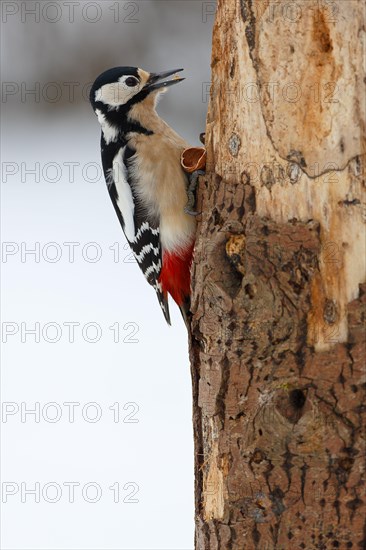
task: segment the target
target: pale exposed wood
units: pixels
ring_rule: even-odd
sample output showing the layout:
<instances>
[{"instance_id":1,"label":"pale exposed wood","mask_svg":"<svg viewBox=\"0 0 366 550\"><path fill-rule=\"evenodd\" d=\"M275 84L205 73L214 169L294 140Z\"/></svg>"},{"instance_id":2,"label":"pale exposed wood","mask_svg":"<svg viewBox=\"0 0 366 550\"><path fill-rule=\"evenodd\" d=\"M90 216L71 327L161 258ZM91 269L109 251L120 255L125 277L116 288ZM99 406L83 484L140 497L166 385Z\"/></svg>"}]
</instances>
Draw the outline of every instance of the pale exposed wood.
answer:
<instances>
[{"instance_id":1,"label":"pale exposed wood","mask_svg":"<svg viewBox=\"0 0 366 550\"><path fill-rule=\"evenodd\" d=\"M356 0L325 3L308 0L297 2L293 9L288 1L272 2L220 2L214 32L212 87L212 99L209 105L207 139L209 167L227 181L249 180L256 189L257 213L280 222L296 219L303 221L314 219L320 223L322 249L320 257L320 274L313 292L316 302L309 316L308 342L320 349L327 349L335 341L345 342L347 337L346 304L358 296L358 285L365 280L366 262L365 248L366 192L364 175L365 149L365 78L363 53L365 49L364 2ZM324 309L327 299L333 302L337 314L331 329L317 313Z\"/></svg>"},{"instance_id":2,"label":"pale exposed wood","mask_svg":"<svg viewBox=\"0 0 366 550\"><path fill-rule=\"evenodd\" d=\"M207 174L200 183L198 209L200 213L193 272L191 360L192 364L196 461L196 549L260 550L362 548L366 543L362 530L365 507L363 486L365 445L364 437L365 343L365 234L365 140L363 47L366 39L363 0L317 1L220 0L213 32L212 87L206 128Z\"/></svg>"}]
</instances>

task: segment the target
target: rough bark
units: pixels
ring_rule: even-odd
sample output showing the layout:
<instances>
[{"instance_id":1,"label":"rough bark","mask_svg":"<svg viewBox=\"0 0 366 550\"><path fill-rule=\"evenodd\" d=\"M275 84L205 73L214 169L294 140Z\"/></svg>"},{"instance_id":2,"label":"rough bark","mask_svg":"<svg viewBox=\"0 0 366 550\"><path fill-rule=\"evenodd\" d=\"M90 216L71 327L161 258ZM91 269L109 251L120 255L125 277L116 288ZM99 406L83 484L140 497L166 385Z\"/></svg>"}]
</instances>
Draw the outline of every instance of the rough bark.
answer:
<instances>
[{"instance_id":1,"label":"rough bark","mask_svg":"<svg viewBox=\"0 0 366 550\"><path fill-rule=\"evenodd\" d=\"M194 406L193 412L196 459L196 548L241 550L366 548L364 531L365 503L363 480L365 461L364 429L365 351L365 181L364 74L362 70L362 46L365 35L363 0L275 2L248 0L220 0L213 33L212 82L206 132L207 174L200 182L198 210L200 215L193 270L192 329L191 354Z\"/></svg>"}]
</instances>

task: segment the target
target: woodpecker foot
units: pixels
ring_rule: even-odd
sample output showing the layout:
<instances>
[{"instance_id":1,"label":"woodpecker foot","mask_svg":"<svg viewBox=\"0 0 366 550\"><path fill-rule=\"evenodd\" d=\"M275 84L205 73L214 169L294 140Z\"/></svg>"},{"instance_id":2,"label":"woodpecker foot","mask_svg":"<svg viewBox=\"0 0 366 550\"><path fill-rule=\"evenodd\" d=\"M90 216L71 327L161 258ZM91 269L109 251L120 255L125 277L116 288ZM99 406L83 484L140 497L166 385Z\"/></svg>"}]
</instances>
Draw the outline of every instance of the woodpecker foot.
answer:
<instances>
[{"instance_id":1,"label":"woodpecker foot","mask_svg":"<svg viewBox=\"0 0 366 550\"><path fill-rule=\"evenodd\" d=\"M201 213L194 211L196 200L195 192L198 184L198 180L199 176L206 174L203 170L197 170L189 175L189 184L187 190L188 201L184 209L185 213L193 216L197 216Z\"/></svg>"}]
</instances>

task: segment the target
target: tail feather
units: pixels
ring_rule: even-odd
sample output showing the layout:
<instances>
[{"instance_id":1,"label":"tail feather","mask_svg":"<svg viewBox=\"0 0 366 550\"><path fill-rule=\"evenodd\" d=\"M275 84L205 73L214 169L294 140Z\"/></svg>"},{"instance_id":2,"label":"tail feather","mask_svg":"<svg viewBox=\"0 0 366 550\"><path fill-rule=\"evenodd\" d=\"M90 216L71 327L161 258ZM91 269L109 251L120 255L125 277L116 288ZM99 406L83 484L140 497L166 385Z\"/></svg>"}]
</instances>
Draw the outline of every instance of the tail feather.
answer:
<instances>
[{"instance_id":1,"label":"tail feather","mask_svg":"<svg viewBox=\"0 0 366 550\"><path fill-rule=\"evenodd\" d=\"M158 300L166 321L170 326L171 324L170 315L168 302L168 298L167 293L163 291L161 283L157 281L154 285L153 285L157 295Z\"/></svg>"},{"instance_id":2,"label":"tail feather","mask_svg":"<svg viewBox=\"0 0 366 550\"><path fill-rule=\"evenodd\" d=\"M190 297L186 296L184 300L179 306L184 322L188 331L190 330L191 321L192 315L190 311Z\"/></svg>"}]
</instances>

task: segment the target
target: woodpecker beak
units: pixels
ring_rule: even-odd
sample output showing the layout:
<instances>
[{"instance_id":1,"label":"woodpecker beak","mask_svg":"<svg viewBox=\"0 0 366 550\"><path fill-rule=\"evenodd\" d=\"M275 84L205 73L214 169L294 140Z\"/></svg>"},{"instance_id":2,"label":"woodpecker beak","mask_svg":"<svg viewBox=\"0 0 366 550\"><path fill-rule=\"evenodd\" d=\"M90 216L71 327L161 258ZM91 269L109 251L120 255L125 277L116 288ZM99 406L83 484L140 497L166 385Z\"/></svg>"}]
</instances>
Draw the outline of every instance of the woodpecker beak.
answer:
<instances>
[{"instance_id":1,"label":"woodpecker beak","mask_svg":"<svg viewBox=\"0 0 366 550\"><path fill-rule=\"evenodd\" d=\"M158 82L170 76L182 71L183 69L177 69L159 73L150 73L150 76L144 88L150 91L168 87L184 80L184 78L176 77L170 80L163 82Z\"/></svg>"}]
</instances>

